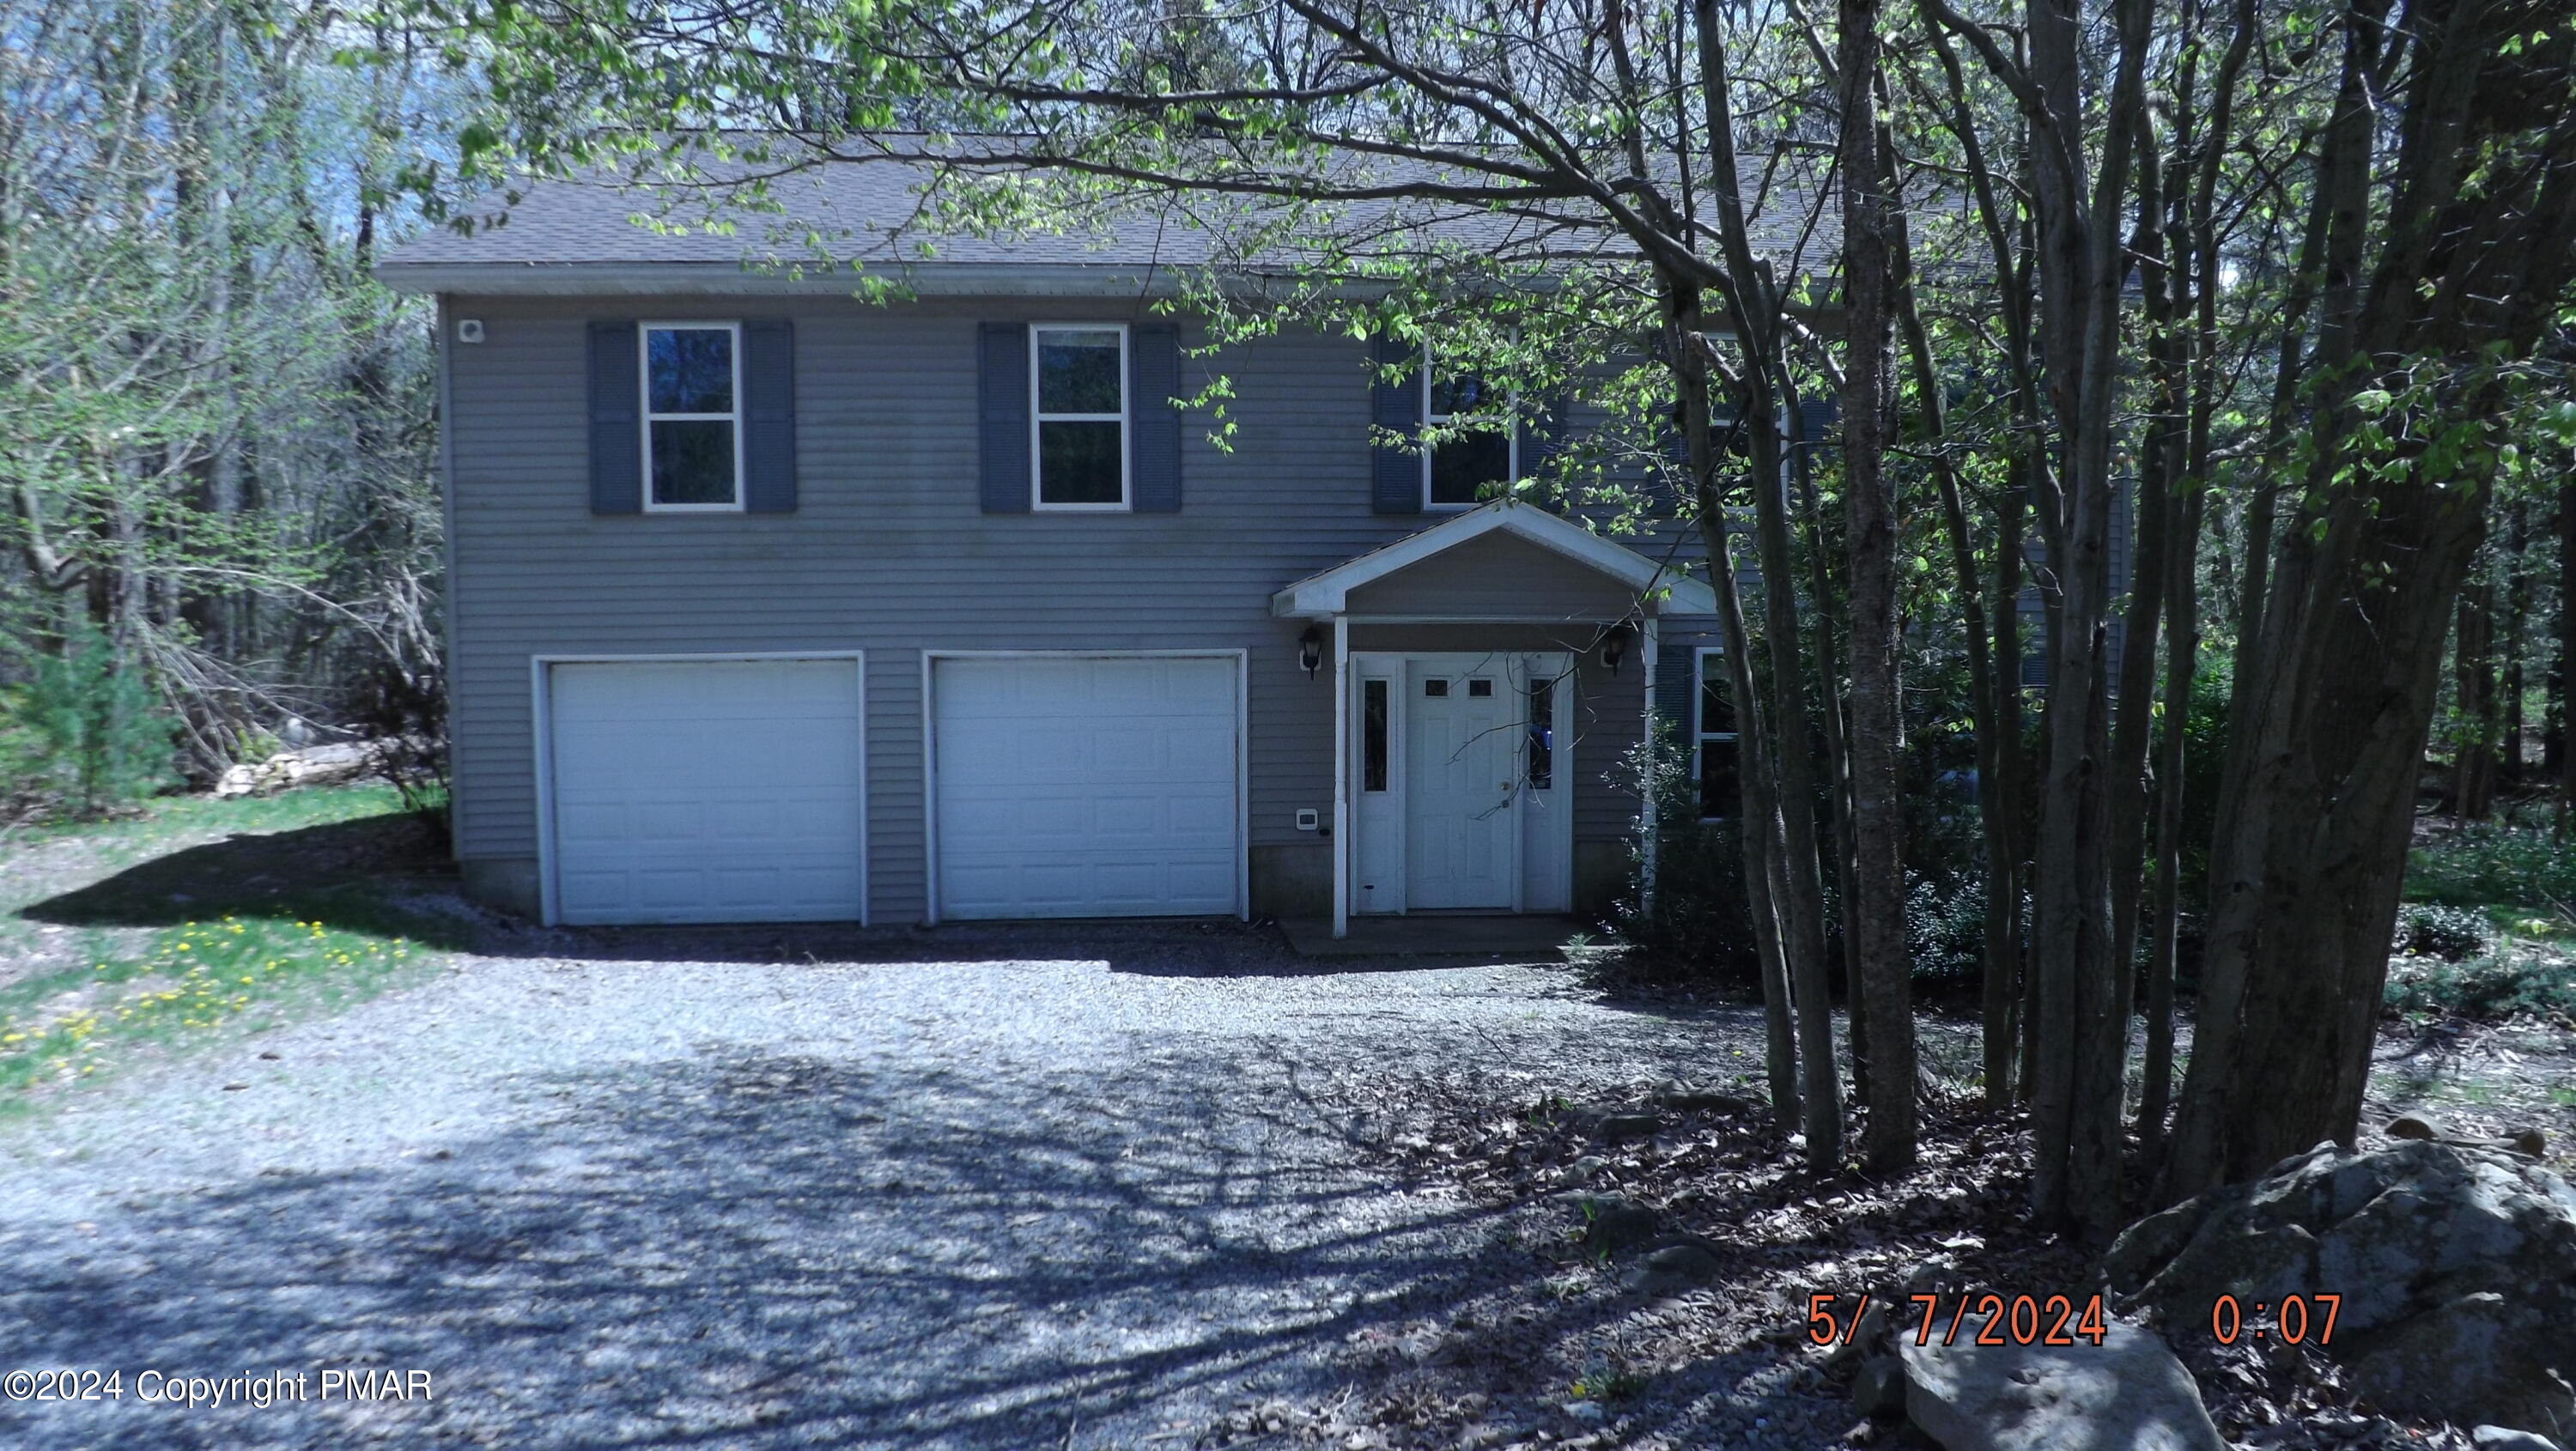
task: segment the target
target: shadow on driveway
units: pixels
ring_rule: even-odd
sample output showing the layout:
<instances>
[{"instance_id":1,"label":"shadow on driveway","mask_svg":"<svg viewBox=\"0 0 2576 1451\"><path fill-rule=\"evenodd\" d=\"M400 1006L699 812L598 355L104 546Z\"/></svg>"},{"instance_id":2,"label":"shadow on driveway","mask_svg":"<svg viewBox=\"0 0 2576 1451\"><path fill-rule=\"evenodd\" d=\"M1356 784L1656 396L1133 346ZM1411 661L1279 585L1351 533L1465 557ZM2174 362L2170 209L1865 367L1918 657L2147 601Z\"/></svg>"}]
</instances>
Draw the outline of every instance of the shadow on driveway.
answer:
<instances>
[{"instance_id":1,"label":"shadow on driveway","mask_svg":"<svg viewBox=\"0 0 2576 1451\"><path fill-rule=\"evenodd\" d=\"M1293 1091L1256 1088L1218 1053L1092 1075L882 1057L853 1064L783 1054L711 1056L547 1083L555 1114L394 1169L322 1176L278 1168L215 1190L155 1198L95 1225L29 1224L0 1232L0 1330L16 1365L123 1368L128 1398L116 1405L0 1404L0 1441L13 1446L268 1447L370 1443L554 1448L866 1446L1009 1448L1190 1443L1210 1417L1243 1396L1320 1392L1324 1356L1373 1323L1435 1313L1497 1275L1530 1273L1531 1258L1476 1235L1481 1212L1399 1199L1349 1166L1349 1146ZM137 1371L206 1375L347 1367L432 1372L433 1401L183 1410L135 1401Z\"/></svg>"},{"instance_id":2,"label":"shadow on driveway","mask_svg":"<svg viewBox=\"0 0 2576 1451\"><path fill-rule=\"evenodd\" d=\"M1105 961L1113 971L1169 976L1309 977L1539 959L1494 951L1431 958L1311 959L1297 955L1273 925L1224 919L1143 919L863 928L848 923L703 927L543 927L467 903L457 895L453 867L434 851L434 838L409 816L387 815L270 833L250 833L169 853L21 909L28 920L64 926L162 928L224 916L322 922L331 927L413 939L443 950L602 961L781 962L925 962L1050 958Z\"/></svg>"}]
</instances>

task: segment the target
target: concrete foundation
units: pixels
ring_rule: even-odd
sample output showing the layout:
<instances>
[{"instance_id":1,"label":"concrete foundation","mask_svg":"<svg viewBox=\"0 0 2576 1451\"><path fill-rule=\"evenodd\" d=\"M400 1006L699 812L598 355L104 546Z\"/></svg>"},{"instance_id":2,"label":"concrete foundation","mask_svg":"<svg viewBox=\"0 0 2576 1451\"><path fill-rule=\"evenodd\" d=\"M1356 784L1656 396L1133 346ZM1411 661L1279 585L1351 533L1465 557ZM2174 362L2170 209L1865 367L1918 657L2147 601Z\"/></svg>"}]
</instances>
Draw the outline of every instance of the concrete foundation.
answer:
<instances>
[{"instance_id":1,"label":"concrete foundation","mask_svg":"<svg viewBox=\"0 0 2576 1451\"><path fill-rule=\"evenodd\" d=\"M535 919L542 914L542 890L538 862L533 858L479 858L458 861L461 890L466 897L480 904Z\"/></svg>"},{"instance_id":2,"label":"concrete foundation","mask_svg":"<svg viewBox=\"0 0 2576 1451\"><path fill-rule=\"evenodd\" d=\"M1332 909L1332 852L1330 842L1320 837L1315 842L1289 845L1258 845L1251 847L1249 863L1252 914L1257 918L1329 917Z\"/></svg>"}]
</instances>

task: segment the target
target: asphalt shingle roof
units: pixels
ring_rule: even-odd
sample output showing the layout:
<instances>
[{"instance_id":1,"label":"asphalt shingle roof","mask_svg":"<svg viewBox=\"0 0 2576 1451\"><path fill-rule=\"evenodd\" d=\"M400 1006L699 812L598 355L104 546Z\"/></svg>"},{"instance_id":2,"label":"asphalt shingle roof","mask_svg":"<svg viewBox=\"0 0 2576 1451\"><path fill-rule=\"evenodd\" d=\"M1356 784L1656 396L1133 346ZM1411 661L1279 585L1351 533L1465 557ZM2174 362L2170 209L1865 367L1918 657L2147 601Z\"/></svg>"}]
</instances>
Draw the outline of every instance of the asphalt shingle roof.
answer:
<instances>
[{"instance_id":1,"label":"asphalt shingle roof","mask_svg":"<svg viewBox=\"0 0 2576 1451\"><path fill-rule=\"evenodd\" d=\"M737 205L720 190L684 185L648 186L624 179L546 180L476 199L455 212L468 226L437 228L392 249L381 262L382 276L397 282L414 269L607 265L739 269L746 263L858 262L869 266L971 264L1132 269L1200 266L1220 257L1220 234L1249 202L1204 196L1148 198L1123 208L1114 226L1092 231L976 235L934 227L924 215L925 190L937 184L933 167L905 158L829 161L770 180L767 207ZM1457 203L1406 201L1351 204L1342 216L1400 247L1431 239L1491 254L1620 256L1626 250L1609 232ZM1811 225L1812 202L1804 195L1777 192L1753 219L1757 248L1783 258L1801 253L1810 268L1829 256L1839 233L1831 208Z\"/></svg>"}]
</instances>

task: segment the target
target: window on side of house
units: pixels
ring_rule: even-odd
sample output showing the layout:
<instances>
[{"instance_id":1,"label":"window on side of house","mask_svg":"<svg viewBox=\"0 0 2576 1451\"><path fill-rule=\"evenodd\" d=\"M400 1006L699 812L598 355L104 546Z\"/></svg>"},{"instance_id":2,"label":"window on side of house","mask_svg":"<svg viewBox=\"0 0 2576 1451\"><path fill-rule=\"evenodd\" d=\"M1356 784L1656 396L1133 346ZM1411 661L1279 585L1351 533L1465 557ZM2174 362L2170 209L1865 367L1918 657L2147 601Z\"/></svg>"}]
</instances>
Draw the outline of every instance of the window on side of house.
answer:
<instances>
[{"instance_id":1,"label":"window on side of house","mask_svg":"<svg viewBox=\"0 0 2576 1451\"><path fill-rule=\"evenodd\" d=\"M1457 433L1425 451L1424 466L1426 508L1467 508L1484 501L1517 476L1517 441L1507 394L1469 373L1444 373L1428 349L1422 371L1426 391L1423 412L1426 427L1440 429L1470 419L1487 419L1489 427Z\"/></svg>"},{"instance_id":2,"label":"window on side of house","mask_svg":"<svg viewBox=\"0 0 2576 1451\"><path fill-rule=\"evenodd\" d=\"M1124 324L1033 324L1031 346L1036 509L1044 510L1122 510L1129 507L1126 391L1128 334Z\"/></svg>"},{"instance_id":3,"label":"window on side of house","mask_svg":"<svg viewBox=\"0 0 2576 1451\"><path fill-rule=\"evenodd\" d=\"M646 510L655 512L734 511L741 510L740 331L738 323L641 324L644 361L642 372Z\"/></svg>"},{"instance_id":4,"label":"window on side of house","mask_svg":"<svg viewBox=\"0 0 2576 1451\"><path fill-rule=\"evenodd\" d=\"M1699 814L1702 820L1736 817L1739 809L1738 737L1723 653L1714 647L1697 650L1697 686L1693 725L1693 769L1699 797Z\"/></svg>"}]
</instances>

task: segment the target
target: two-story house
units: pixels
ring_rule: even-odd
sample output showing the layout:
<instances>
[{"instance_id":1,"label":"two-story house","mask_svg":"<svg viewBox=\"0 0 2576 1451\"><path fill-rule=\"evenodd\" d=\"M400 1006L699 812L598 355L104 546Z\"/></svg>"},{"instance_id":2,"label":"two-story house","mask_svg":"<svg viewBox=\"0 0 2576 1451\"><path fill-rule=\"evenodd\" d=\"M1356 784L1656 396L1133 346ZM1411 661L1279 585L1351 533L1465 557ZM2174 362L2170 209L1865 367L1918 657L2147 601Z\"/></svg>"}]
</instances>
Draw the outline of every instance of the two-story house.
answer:
<instances>
[{"instance_id":1,"label":"two-story house","mask_svg":"<svg viewBox=\"0 0 2576 1451\"><path fill-rule=\"evenodd\" d=\"M1641 803L1616 770L1660 690L1685 739L1723 739L1701 704L1716 603L1704 579L1533 505L1479 501L1547 446L1532 428L1422 450L1372 445L1463 406L1473 378L1434 359L1388 385L1362 340L1295 332L1193 358L1196 329L1153 308L1170 290L1171 238L952 240L901 269L904 301L858 301L849 278L746 267L741 237L636 226L634 195L560 183L527 193L504 226L429 235L389 254L378 276L438 300L455 844L468 892L555 923L614 923L1222 915L1330 918L1382 913L1599 911L1629 876ZM892 168L842 168L788 200L860 236L910 214L908 179ZM1232 384L1230 448L1176 403L1220 371Z\"/></svg>"}]
</instances>

